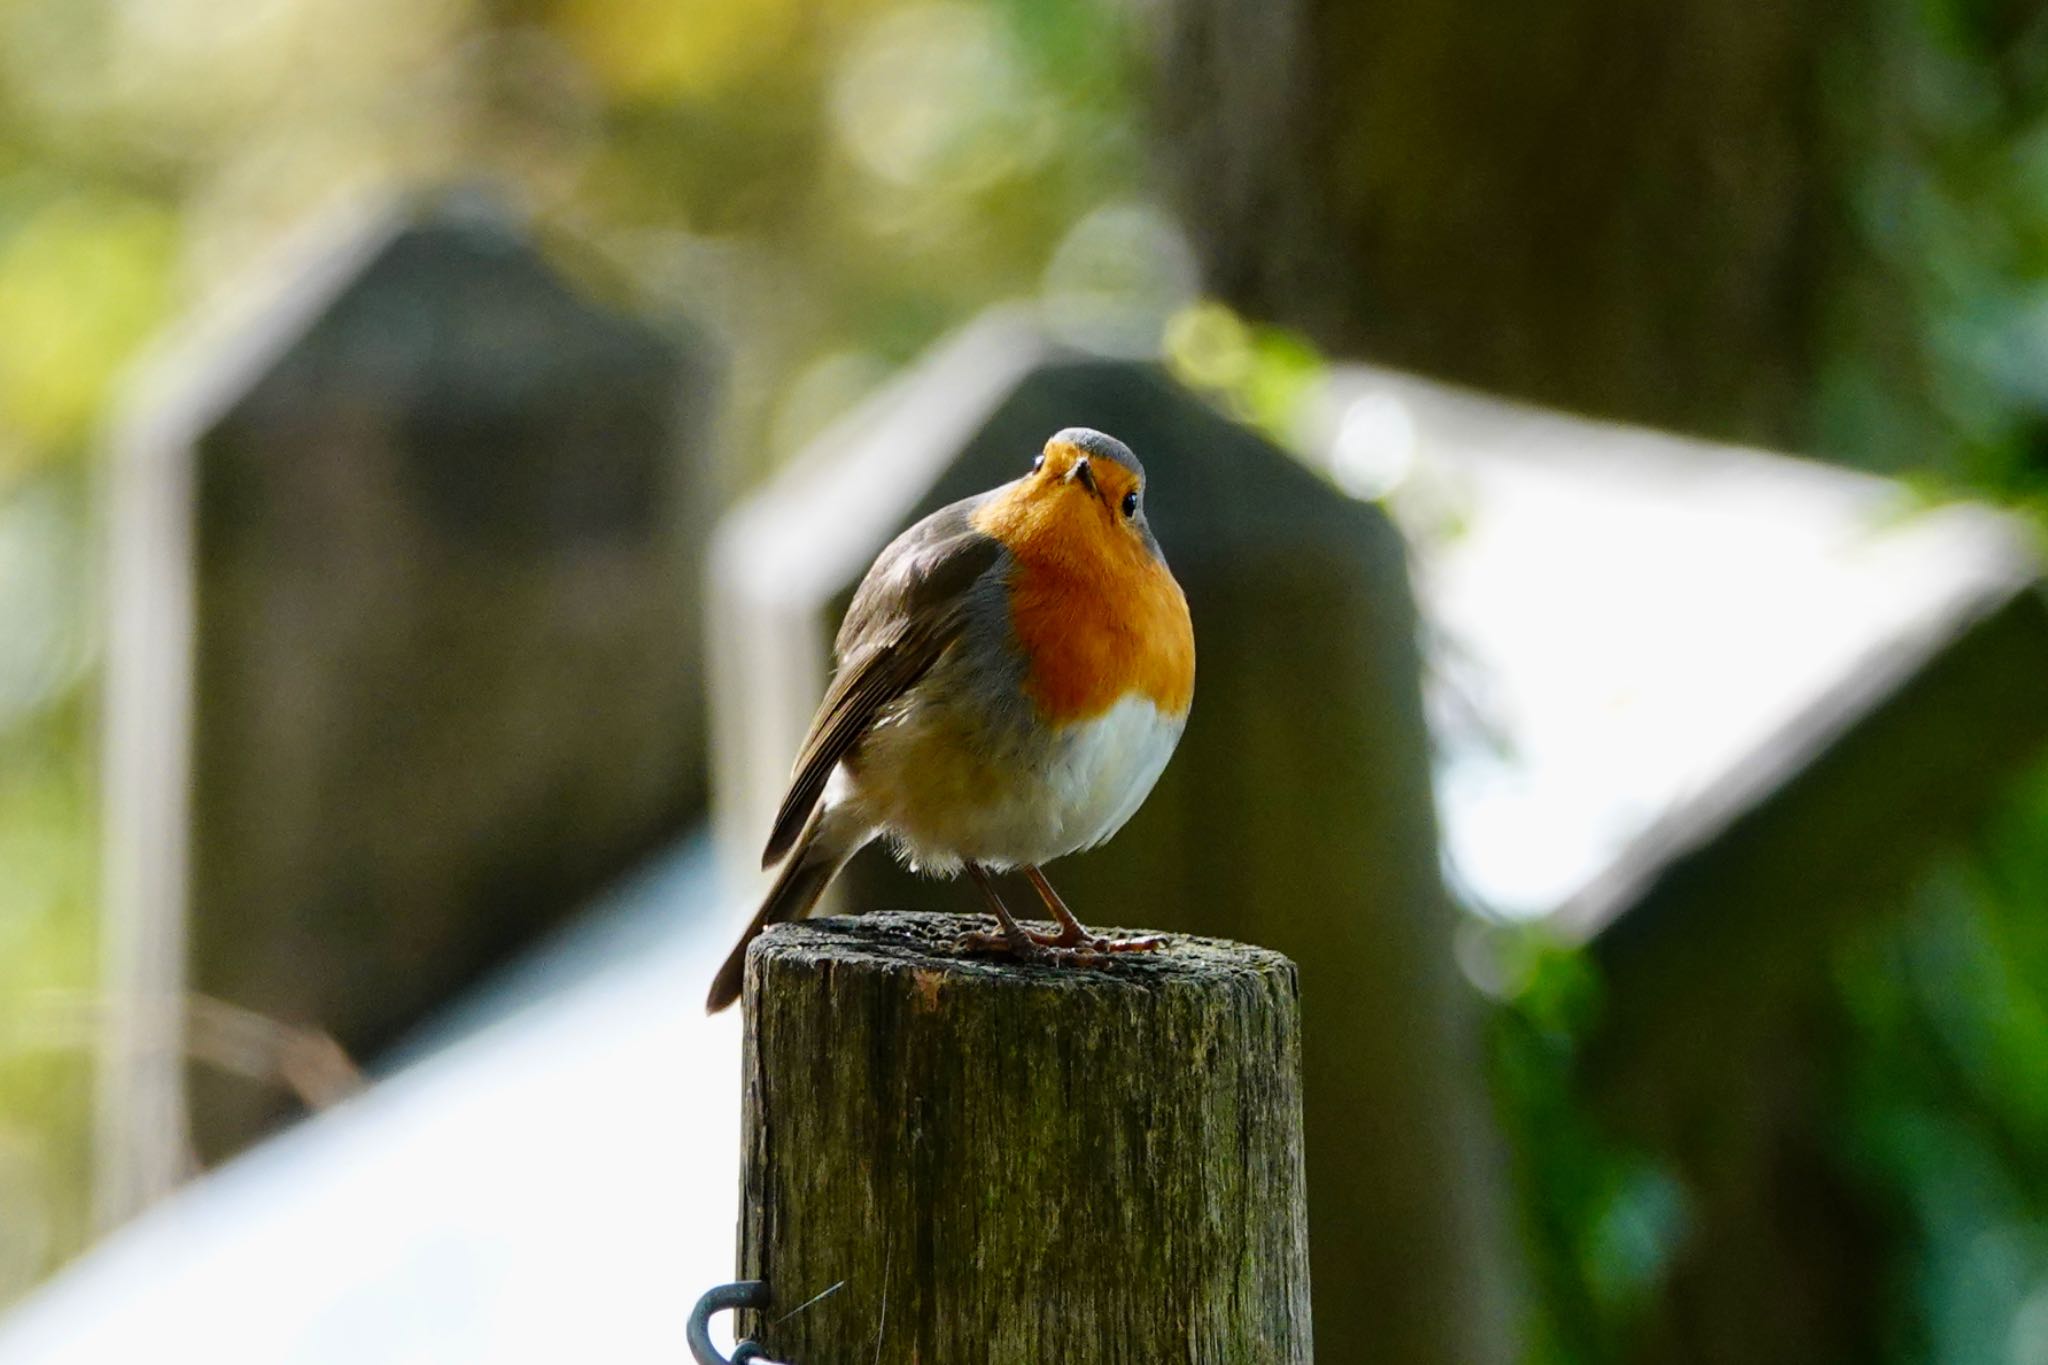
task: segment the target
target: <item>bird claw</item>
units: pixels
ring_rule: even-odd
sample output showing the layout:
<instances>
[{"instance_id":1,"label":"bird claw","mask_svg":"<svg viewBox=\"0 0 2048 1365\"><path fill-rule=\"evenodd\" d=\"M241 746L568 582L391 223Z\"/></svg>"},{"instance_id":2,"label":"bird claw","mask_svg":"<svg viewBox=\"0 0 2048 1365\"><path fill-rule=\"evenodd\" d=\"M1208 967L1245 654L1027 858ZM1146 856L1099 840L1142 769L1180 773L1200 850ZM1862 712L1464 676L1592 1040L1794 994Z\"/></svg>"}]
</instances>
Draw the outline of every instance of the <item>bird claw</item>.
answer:
<instances>
[{"instance_id":1,"label":"bird claw","mask_svg":"<svg viewBox=\"0 0 2048 1365\"><path fill-rule=\"evenodd\" d=\"M1099 956L1081 948L1070 948L1047 942L1039 936L1025 931L1020 939L1013 940L1000 931L971 931L954 940L955 950L964 954L1001 956L1024 962L1066 966L1086 966L1100 960Z\"/></svg>"},{"instance_id":2,"label":"bird claw","mask_svg":"<svg viewBox=\"0 0 2048 1365\"><path fill-rule=\"evenodd\" d=\"M1017 954L1018 946L1000 932L970 931L956 938L952 945L954 951L966 955L997 954Z\"/></svg>"},{"instance_id":3,"label":"bird claw","mask_svg":"<svg viewBox=\"0 0 2048 1365\"><path fill-rule=\"evenodd\" d=\"M1098 954L1126 952L1158 951L1166 947L1169 940L1160 935L1143 935L1121 938L1090 934L1076 927L1046 933L1024 928L1024 934L1041 947L1091 952Z\"/></svg>"},{"instance_id":4,"label":"bird claw","mask_svg":"<svg viewBox=\"0 0 2048 1365\"><path fill-rule=\"evenodd\" d=\"M1021 943L1011 939L1001 932L973 931L956 938L954 948L964 954L1006 955L1020 961L1060 966L1086 967L1103 965L1114 953L1162 951L1169 941L1162 935L1141 935L1128 938L1114 938L1096 935L1078 936L1068 933L1042 933L1025 929Z\"/></svg>"},{"instance_id":5,"label":"bird claw","mask_svg":"<svg viewBox=\"0 0 2048 1365\"><path fill-rule=\"evenodd\" d=\"M1146 934L1123 938L1096 937L1093 946L1099 951L1108 953L1149 952L1165 950L1170 940L1164 935Z\"/></svg>"}]
</instances>

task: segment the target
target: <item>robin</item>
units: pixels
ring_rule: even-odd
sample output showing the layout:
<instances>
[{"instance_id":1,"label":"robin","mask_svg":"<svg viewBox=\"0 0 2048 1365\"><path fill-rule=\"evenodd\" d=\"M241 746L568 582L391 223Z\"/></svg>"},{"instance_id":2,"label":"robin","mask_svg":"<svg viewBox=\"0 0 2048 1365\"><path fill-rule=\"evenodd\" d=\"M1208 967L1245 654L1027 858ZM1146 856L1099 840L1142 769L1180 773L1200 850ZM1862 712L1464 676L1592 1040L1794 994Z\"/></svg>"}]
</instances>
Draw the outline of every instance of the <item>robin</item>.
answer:
<instances>
[{"instance_id":1,"label":"robin","mask_svg":"<svg viewBox=\"0 0 2048 1365\"><path fill-rule=\"evenodd\" d=\"M764 902L713 982L706 1008L721 1011L740 994L746 949L767 924L803 917L854 853L880 836L914 872L975 879L1001 931L969 936L963 946L1034 960L1085 964L1108 953L1157 949L1163 939L1098 937L1083 927L1054 890L1041 865L1111 838L1145 800L1182 735L1194 688L1194 643L1188 606L1146 521L1144 468L1127 445L1098 431L1073 427L1054 434L1022 478L933 512L886 546L861 582L835 640L837 671L815 715L766 845L763 866L783 865ZM993 873L1021 869L1058 925L1049 935L1020 926L995 890Z\"/></svg>"}]
</instances>

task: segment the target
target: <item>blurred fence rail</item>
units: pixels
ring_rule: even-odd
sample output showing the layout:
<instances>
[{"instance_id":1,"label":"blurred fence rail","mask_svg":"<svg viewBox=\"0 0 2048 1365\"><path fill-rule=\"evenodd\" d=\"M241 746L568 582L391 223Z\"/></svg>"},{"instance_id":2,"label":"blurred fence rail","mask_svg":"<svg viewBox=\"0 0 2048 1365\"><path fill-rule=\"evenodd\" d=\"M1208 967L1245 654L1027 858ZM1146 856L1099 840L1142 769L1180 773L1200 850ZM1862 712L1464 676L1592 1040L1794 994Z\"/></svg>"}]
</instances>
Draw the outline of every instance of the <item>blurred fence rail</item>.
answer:
<instances>
[{"instance_id":1,"label":"blurred fence rail","mask_svg":"<svg viewBox=\"0 0 2048 1365\"><path fill-rule=\"evenodd\" d=\"M107 988L113 999L172 999L194 990L333 1037L353 1056L372 1058L401 1031L677 831L704 793L697 600L712 360L687 325L661 329L585 297L547 262L518 221L483 197L450 195L353 215L251 284L255 305L168 353L131 392L112 458L110 651L107 690ZM180 1040L149 1036L146 1011L110 1010L101 1071L98 1198L103 1222L129 1215L182 1177L188 1135L203 1161L233 1153L280 1117L278 1095L187 1070Z\"/></svg>"}]
</instances>

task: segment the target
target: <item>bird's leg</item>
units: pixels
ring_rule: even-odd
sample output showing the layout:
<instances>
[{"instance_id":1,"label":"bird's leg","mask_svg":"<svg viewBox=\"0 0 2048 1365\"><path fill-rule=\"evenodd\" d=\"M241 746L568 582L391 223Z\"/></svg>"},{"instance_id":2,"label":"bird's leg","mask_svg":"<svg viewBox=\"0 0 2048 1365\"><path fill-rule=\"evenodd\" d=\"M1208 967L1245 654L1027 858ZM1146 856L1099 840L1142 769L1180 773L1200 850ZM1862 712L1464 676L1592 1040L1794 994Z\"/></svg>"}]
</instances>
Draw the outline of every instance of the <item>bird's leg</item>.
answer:
<instances>
[{"instance_id":1,"label":"bird's leg","mask_svg":"<svg viewBox=\"0 0 2048 1365\"><path fill-rule=\"evenodd\" d=\"M964 951L1007 951L1018 957L1027 959L1045 957L1046 951L1035 938L1022 928L1003 903L987 870L978 863L969 861L964 865L981 890L1000 927L1000 934L973 932L962 936L957 945Z\"/></svg>"},{"instance_id":2,"label":"bird's leg","mask_svg":"<svg viewBox=\"0 0 2048 1365\"><path fill-rule=\"evenodd\" d=\"M1027 866L1022 869L1059 926L1058 934L1044 935L1025 931L1034 942L1049 947L1086 950L1094 952L1149 951L1162 949L1167 941L1160 935L1145 935L1122 939L1093 935L1079 922L1038 866Z\"/></svg>"},{"instance_id":3,"label":"bird's leg","mask_svg":"<svg viewBox=\"0 0 2048 1365\"><path fill-rule=\"evenodd\" d=\"M1028 865L1022 870L1059 926L1058 933L1047 935L1025 930L1033 940L1046 946L1061 947L1094 947L1096 940L1077 919L1058 894L1040 868Z\"/></svg>"}]
</instances>

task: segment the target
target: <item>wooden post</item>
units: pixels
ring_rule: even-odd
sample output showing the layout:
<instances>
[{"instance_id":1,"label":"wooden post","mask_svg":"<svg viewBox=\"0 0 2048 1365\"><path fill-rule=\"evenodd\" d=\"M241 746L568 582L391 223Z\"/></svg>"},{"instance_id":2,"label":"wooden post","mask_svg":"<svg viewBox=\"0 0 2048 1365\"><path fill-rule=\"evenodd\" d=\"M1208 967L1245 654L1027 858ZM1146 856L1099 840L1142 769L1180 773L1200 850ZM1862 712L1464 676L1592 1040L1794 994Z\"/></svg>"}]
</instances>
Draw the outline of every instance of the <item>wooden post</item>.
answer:
<instances>
[{"instance_id":1,"label":"wooden post","mask_svg":"<svg viewBox=\"0 0 2048 1365\"><path fill-rule=\"evenodd\" d=\"M775 1304L750 1329L774 1358L805 1362L971 1361L993 1365L1255 1361L1279 1365L1311 1360L1298 997L1294 964L1271 950L1181 936L1166 951L1095 971L1029 967L955 955L948 946L962 931L991 923L968 916L881 913L775 927L750 952L745 1008L745 1110L741 1276L769 1281Z\"/></svg>"}]
</instances>

